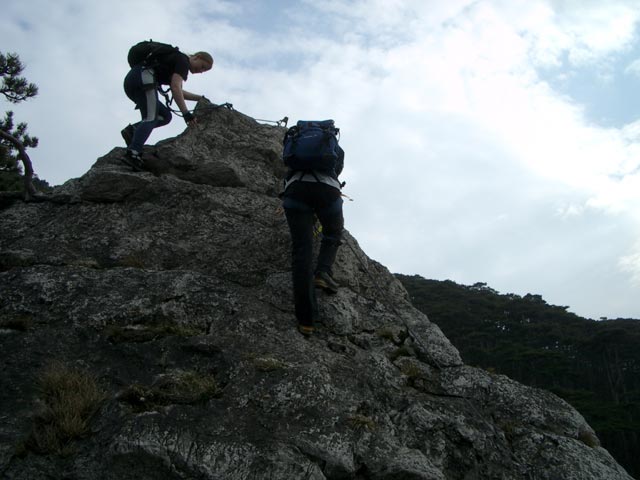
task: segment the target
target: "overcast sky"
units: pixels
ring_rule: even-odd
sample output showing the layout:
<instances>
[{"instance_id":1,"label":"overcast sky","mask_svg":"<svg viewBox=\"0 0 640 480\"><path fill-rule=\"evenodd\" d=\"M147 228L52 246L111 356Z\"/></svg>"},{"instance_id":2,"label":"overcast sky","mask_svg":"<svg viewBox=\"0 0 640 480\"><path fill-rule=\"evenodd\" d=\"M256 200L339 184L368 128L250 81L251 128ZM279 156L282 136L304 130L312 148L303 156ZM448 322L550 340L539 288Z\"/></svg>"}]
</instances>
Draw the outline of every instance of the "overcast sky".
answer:
<instances>
[{"instance_id":1,"label":"overcast sky","mask_svg":"<svg viewBox=\"0 0 640 480\"><path fill-rule=\"evenodd\" d=\"M84 174L99 156L122 144L120 129L139 116L121 89L129 45L149 38L179 45L184 52L211 51L217 63L211 72L190 77L184 88L219 103L230 102L239 111L261 120L334 118L342 131L341 144L346 152L345 193L355 200L345 205L346 226L369 256L396 272L467 284L483 282L502 293L539 294L550 304L569 306L569 310L587 318L640 316L640 0L298 0L110 0L0 0L0 51L17 53L26 65L25 76L40 87L38 97L16 106L0 100L1 111L12 109L41 143L30 153L37 174L54 185ZM148 143L179 134L185 123L177 117L169 126L155 131Z\"/></svg>"}]
</instances>

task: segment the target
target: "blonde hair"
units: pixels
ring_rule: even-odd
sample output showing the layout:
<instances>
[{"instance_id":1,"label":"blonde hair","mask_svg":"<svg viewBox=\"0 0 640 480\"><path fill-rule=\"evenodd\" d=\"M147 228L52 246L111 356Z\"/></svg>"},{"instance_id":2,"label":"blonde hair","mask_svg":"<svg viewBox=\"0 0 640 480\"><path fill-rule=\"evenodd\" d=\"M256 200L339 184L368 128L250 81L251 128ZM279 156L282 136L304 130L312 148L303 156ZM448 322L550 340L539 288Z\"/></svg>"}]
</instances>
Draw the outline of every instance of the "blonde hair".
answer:
<instances>
[{"instance_id":1,"label":"blonde hair","mask_svg":"<svg viewBox=\"0 0 640 480\"><path fill-rule=\"evenodd\" d=\"M191 56L200 58L212 66L213 66L214 62L212 55L207 52L201 51L199 51L192 55Z\"/></svg>"}]
</instances>

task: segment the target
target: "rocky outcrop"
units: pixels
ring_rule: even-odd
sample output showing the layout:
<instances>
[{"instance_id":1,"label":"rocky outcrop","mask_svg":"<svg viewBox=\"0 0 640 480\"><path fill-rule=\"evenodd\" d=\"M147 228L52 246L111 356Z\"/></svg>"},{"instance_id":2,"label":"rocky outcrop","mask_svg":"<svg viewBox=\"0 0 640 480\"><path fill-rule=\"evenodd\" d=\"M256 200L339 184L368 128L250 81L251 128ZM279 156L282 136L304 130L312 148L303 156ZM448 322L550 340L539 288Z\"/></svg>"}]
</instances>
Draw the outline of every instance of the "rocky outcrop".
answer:
<instances>
[{"instance_id":1,"label":"rocky outcrop","mask_svg":"<svg viewBox=\"0 0 640 480\"><path fill-rule=\"evenodd\" d=\"M320 295L322 323L317 334L308 339L297 333L292 309L288 230L277 199L283 173L280 157L283 128L263 125L238 112L201 103L198 110L199 126L148 150L150 172L134 173L121 162L123 148L117 148L98 160L84 176L57 188L51 202L6 204L0 211L0 418L0 477L19 480L56 479L385 479L631 479L600 445L592 429L576 411L556 396L467 365L437 327L411 305L404 289L385 267L368 258L348 232L337 258L335 278L343 287L335 296ZM43 383L42 372L53 364L88 375L104 395L85 415L86 427L75 433L57 434L50 384Z\"/></svg>"}]
</instances>

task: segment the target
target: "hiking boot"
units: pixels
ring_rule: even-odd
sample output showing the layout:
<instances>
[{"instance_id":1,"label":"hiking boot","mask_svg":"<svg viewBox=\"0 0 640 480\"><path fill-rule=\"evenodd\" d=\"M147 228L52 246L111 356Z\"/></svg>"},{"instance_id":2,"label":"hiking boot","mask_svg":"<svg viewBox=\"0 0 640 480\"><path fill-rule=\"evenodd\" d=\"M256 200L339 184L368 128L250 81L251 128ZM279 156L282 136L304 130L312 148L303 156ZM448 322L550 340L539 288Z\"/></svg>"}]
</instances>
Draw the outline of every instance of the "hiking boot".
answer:
<instances>
[{"instance_id":1,"label":"hiking boot","mask_svg":"<svg viewBox=\"0 0 640 480\"><path fill-rule=\"evenodd\" d=\"M129 124L122 130L121 131L122 138L123 138L127 147L129 147L132 141L135 129L133 125Z\"/></svg>"},{"instance_id":2,"label":"hiking boot","mask_svg":"<svg viewBox=\"0 0 640 480\"><path fill-rule=\"evenodd\" d=\"M313 326L303 325L298 325L298 330L303 336L307 337L311 336L314 332L315 330Z\"/></svg>"},{"instance_id":3,"label":"hiking boot","mask_svg":"<svg viewBox=\"0 0 640 480\"><path fill-rule=\"evenodd\" d=\"M314 282L315 287L323 289L325 292L329 293L334 294L338 292L339 286L331 276L328 272L321 272L323 271L315 273Z\"/></svg>"},{"instance_id":4,"label":"hiking boot","mask_svg":"<svg viewBox=\"0 0 640 480\"><path fill-rule=\"evenodd\" d=\"M135 171L140 171L145 169L145 165L143 160L141 154L134 150L128 149L127 148L123 162L131 167Z\"/></svg>"}]
</instances>

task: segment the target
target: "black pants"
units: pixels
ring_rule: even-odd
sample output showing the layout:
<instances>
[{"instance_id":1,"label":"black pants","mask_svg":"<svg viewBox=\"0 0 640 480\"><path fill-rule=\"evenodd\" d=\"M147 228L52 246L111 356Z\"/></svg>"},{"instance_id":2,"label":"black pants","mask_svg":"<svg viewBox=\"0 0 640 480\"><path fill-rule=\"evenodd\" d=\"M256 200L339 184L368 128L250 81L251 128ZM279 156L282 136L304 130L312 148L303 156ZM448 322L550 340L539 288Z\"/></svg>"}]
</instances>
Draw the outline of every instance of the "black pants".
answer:
<instances>
[{"instance_id":1,"label":"black pants","mask_svg":"<svg viewBox=\"0 0 640 480\"><path fill-rule=\"evenodd\" d=\"M283 205L291 234L292 248L292 272L295 312L299 325L313 325L318 316L318 311L313 280L312 260L313 250L313 233L316 216L322 226L322 239L316 265L315 272L323 271L331 274L333 265L340 242L344 225L342 207L343 201L338 189L323 183L296 181L286 189Z\"/></svg>"},{"instance_id":2,"label":"black pants","mask_svg":"<svg viewBox=\"0 0 640 480\"><path fill-rule=\"evenodd\" d=\"M127 96L135 103L141 114L142 120L135 124L134 134L129 148L142 154L143 146L152 132L154 128L166 125L171 121L172 115L170 109L159 101L154 76L153 70L144 68L140 65L132 68L125 78L124 85L124 89Z\"/></svg>"}]
</instances>

